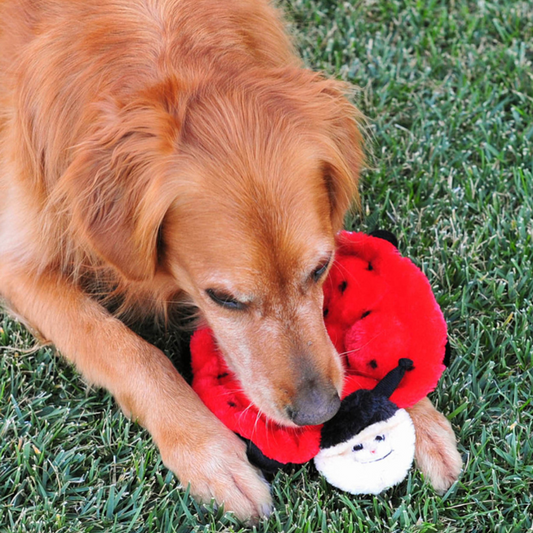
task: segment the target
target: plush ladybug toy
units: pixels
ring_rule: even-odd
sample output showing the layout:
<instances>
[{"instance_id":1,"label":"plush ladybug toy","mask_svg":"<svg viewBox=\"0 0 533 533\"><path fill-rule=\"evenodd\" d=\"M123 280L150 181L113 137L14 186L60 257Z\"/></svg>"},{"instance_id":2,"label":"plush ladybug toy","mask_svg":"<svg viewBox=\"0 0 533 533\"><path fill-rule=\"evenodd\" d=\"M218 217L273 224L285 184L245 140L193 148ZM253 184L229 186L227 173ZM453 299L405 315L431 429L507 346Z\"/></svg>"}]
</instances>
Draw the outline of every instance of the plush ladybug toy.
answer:
<instances>
[{"instance_id":1,"label":"plush ladybug toy","mask_svg":"<svg viewBox=\"0 0 533 533\"><path fill-rule=\"evenodd\" d=\"M342 358L345 370L345 379L339 412L324 425L293 428L278 425L261 414L244 394L237 380L225 363L208 328L197 330L191 340L193 388L212 412L232 430L248 441L248 454L251 462L271 473L283 465L304 463L314 458L316 467L332 485L355 494L366 493L376 494L404 479L413 461L415 440L414 427L405 408L411 407L435 388L447 362L448 347L446 324L426 276L408 259L399 254L395 237L387 232L376 232L370 235L342 231L338 236L335 261L324 284L324 320L331 339Z\"/></svg>"}]
</instances>

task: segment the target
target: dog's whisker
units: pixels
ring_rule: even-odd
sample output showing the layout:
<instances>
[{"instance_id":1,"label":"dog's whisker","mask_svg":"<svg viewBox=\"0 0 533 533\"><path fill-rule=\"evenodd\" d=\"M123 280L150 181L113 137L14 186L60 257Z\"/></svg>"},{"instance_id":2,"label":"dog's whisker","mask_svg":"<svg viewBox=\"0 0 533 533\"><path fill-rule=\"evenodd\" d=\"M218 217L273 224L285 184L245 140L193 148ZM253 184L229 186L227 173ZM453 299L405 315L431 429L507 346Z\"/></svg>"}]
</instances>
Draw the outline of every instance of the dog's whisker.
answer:
<instances>
[{"instance_id":1,"label":"dog's whisker","mask_svg":"<svg viewBox=\"0 0 533 533\"><path fill-rule=\"evenodd\" d=\"M364 344L357 347L357 348L343 352L339 353L339 356L341 356L360 351L364 349L374 342L375 340L379 338L381 334L377 333Z\"/></svg>"}]
</instances>

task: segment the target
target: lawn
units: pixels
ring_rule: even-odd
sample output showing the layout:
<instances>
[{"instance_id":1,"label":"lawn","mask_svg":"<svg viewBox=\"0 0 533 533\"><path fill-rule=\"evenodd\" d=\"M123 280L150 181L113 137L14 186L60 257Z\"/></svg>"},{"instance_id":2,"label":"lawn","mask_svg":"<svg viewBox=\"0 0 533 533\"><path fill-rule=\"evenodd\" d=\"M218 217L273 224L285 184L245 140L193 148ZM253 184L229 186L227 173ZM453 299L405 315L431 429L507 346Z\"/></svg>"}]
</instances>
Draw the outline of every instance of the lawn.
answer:
<instances>
[{"instance_id":1,"label":"lawn","mask_svg":"<svg viewBox=\"0 0 533 533\"><path fill-rule=\"evenodd\" d=\"M354 100L368 118L369 165L362 182L362 212L347 220L348 227L367 231L379 227L393 230L400 237L400 248L427 273L447 320L455 358L431 398L449 418L457 434L465 468L459 481L442 497L436 494L415 468L400 486L375 497L353 497L328 487L308 465L274 479L272 489L277 507L270 519L259 524L256 531L281 532L317 531L456 532L533 532L533 364L533 5L531 1L403 0L364 0L358 1L294 0L283 2L306 64L358 85ZM79 376L47 347L36 349L33 337L15 321L0 314L0 532L117 532L241 531L233 517L211 512L194 503L163 465L146 431L123 417L106 392L87 389ZM172 357L180 342L172 336L158 340Z\"/></svg>"}]
</instances>

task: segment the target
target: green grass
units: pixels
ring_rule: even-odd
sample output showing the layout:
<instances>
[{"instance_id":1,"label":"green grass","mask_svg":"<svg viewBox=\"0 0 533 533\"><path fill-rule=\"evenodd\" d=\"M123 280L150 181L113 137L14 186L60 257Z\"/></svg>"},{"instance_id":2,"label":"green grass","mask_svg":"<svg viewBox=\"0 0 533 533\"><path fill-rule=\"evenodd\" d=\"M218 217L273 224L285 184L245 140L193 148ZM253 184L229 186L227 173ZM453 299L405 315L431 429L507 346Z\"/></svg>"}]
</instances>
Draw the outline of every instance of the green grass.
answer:
<instances>
[{"instance_id":1,"label":"green grass","mask_svg":"<svg viewBox=\"0 0 533 533\"><path fill-rule=\"evenodd\" d=\"M530 1L404 0L373 0L342 2L322 0L293 0L285 4L307 64L360 86L356 101L369 119L368 134L373 155L363 181L363 215L347 221L355 229L389 228L399 234L402 250L423 268L430 279L448 322L455 359L432 398L454 425L465 464L461 479L443 496L437 496L415 469L400 486L377 497L352 497L330 488L308 467L275 477L272 488L277 507L272 517L258 526L256 531L519 532L533 531L533 406L531 402L533 335L533 6ZM163 466L147 432L123 418L107 393L87 389L73 370L45 347L27 354L36 341L10 317L1 321L0 344L0 532L49 532L240 531L233 517L210 512L194 503ZM171 340L162 341L170 353L177 344Z\"/></svg>"}]
</instances>

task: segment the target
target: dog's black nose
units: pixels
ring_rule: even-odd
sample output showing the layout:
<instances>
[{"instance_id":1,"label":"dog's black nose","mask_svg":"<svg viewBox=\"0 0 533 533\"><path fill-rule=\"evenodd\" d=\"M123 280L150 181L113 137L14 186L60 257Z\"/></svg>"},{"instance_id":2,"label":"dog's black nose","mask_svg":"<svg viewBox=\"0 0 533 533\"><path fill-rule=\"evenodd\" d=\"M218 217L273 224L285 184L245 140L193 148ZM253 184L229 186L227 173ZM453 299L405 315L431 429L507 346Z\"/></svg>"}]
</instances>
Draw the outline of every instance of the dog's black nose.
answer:
<instances>
[{"instance_id":1,"label":"dog's black nose","mask_svg":"<svg viewBox=\"0 0 533 533\"><path fill-rule=\"evenodd\" d=\"M310 380L301 387L296 398L291 405L287 408L287 412L290 418L295 424L300 426L321 424L332 418L338 412L340 405L340 399L336 390L332 385L326 385L320 384L314 380Z\"/></svg>"}]
</instances>

